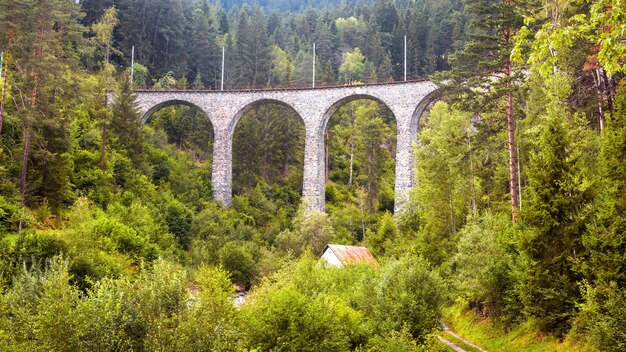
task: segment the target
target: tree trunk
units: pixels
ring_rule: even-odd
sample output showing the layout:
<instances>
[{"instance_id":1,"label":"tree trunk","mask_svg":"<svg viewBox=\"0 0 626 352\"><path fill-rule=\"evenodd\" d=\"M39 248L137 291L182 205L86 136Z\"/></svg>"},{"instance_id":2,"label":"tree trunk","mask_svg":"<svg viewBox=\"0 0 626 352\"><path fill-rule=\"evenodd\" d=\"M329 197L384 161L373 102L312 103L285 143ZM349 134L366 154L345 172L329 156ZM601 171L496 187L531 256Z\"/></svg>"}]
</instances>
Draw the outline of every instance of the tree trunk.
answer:
<instances>
[{"instance_id":1,"label":"tree trunk","mask_svg":"<svg viewBox=\"0 0 626 352\"><path fill-rule=\"evenodd\" d=\"M3 78L2 91L0 101L0 134L2 133L3 121L3 113L5 104L6 94L6 89L8 77L8 67L11 50L12 44L12 38L13 34L12 31L9 36L7 51L4 66Z\"/></svg>"},{"instance_id":2,"label":"tree trunk","mask_svg":"<svg viewBox=\"0 0 626 352\"><path fill-rule=\"evenodd\" d=\"M106 56L105 75L105 86L104 103L103 124L103 129L101 147L100 168L104 171L106 166L105 163L105 157L107 134L106 128L107 122L107 111L106 111L108 104L108 68L109 62L110 44L110 40L107 44Z\"/></svg>"},{"instance_id":3,"label":"tree trunk","mask_svg":"<svg viewBox=\"0 0 626 352\"><path fill-rule=\"evenodd\" d=\"M612 114L614 109L613 104L613 99L615 92L616 87L615 86L615 82L613 78L607 75L605 70L602 70L603 77L603 81L605 86L603 90L607 101L607 105L609 113Z\"/></svg>"},{"instance_id":4,"label":"tree trunk","mask_svg":"<svg viewBox=\"0 0 626 352\"><path fill-rule=\"evenodd\" d=\"M513 112L513 98L510 92L507 97L507 114L508 136L509 157L510 181L510 188L512 212L512 222L514 225L517 221L518 209L519 205L518 201L517 168L517 162L515 138L515 124Z\"/></svg>"},{"instance_id":5,"label":"tree trunk","mask_svg":"<svg viewBox=\"0 0 626 352\"><path fill-rule=\"evenodd\" d=\"M515 136L515 122L514 115L513 96L510 90L513 87L510 79L512 75L512 63L509 57L506 61L505 68L505 73L509 80L507 84L508 91L507 96L507 121L508 137L509 159L509 175L510 183L511 205L512 212L511 219L513 224L517 224L517 218L519 205L518 198L517 169L517 162ZM507 29L504 34L505 38L505 50L510 53L510 44L513 35L509 29Z\"/></svg>"},{"instance_id":6,"label":"tree trunk","mask_svg":"<svg viewBox=\"0 0 626 352\"><path fill-rule=\"evenodd\" d=\"M103 130L102 135L101 150L100 163L100 167L103 171L106 167L105 162L105 154L106 146L107 132L106 127L107 129L107 114L105 110L103 113Z\"/></svg>"},{"instance_id":7,"label":"tree trunk","mask_svg":"<svg viewBox=\"0 0 626 352\"><path fill-rule=\"evenodd\" d=\"M475 191L475 187L474 170L473 165L472 152L471 143L468 143L470 168L470 184L471 198L471 202L472 216L475 218L477 215L477 207Z\"/></svg>"},{"instance_id":8,"label":"tree trunk","mask_svg":"<svg viewBox=\"0 0 626 352\"><path fill-rule=\"evenodd\" d=\"M22 165L21 171L20 186L20 207L22 211L25 207L26 179L27 177L27 166L30 149L31 135L31 130L30 126L24 126L24 145ZM23 220L23 216L20 216L20 220L18 226L18 246L21 241L22 236Z\"/></svg>"},{"instance_id":9,"label":"tree trunk","mask_svg":"<svg viewBox=\"0 0 626 352\"><path fill-rule=\"evenodd\" d=\"M22 164L20 182L20 207L22 211L25 207L25 200L27 176L28 157L29 158L32 128L32 120L33 116L28 116L23 127L24 143ZM35 69L33 80L33 88L31 98L31 109L26 115L30 115L35 113L36 101L38 90L39 73L38 69ZM23 224L23 217L20 217L20 221L18 227L18 245L21 241ZM42 54L38 48L33 56L38 57Z\"/></svg>"},{"instance_id":10,"label":"tree trunk","mask_svg":"<svg viewBox=\"0 0 626 352\"><path fill-rule=\"evenodd\" d=\"M454 206L454 202L452 185L449 185L449 202L450 206L451 226L451 230L453 234L456 233L456 216ZM452 173L448 174L451 175L451 174Z\"/></svg>"},{"instance_id":11,"label":"tree trunk","mask_svg":"<svg viewBox=\"0 0 626 352\"><path fill-rule=\"evenodd\" d=\"M354 154L355 132L354 130L355 126L354 108L355 107L351 106L351 132L350 153L349 175L349 180L348 185L349 189L351 189L353 181L353 168Z\"/></svg>"},{"instance_id":12,"label":"tree trunk","mask_svg":"<svg viewBox=\"0 0 626 352\"><path fill-rule=\"evenodd\" d=\"M600 67L593 71L592 76L593 74L594 81L596 88L596 100L598 112L598 127L600 132L602 132L604 125L603 97L604 96L603 89L603 78Z\"/></svg>"}]
</instances>

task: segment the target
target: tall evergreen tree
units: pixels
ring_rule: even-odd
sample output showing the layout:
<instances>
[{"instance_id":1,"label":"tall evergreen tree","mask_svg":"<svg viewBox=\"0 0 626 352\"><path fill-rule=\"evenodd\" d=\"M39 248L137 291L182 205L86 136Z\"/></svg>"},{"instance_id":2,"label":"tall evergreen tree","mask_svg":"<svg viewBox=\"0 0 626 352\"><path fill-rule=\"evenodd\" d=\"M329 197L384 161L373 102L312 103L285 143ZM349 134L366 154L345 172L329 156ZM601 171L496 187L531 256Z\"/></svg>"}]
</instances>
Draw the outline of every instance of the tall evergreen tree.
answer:
<instances>
[{"instance_id":1,"label":"tall evergreen tree","mask_svg":"<svg viewBox=\"0 0 626 352\"><path fill-rule=\"evenodd\" d=\"M251 10L247 7L241 8L236 35L237 39L236 44L236 53L234 58L235 74L234 81L241 87L261 87L269 81L270 76L271 48L267 31L267 26L262 9L258 6Z\"/></svg>"},{"instance_id":2,"label":"tall evergreen tree","mask_svg":"<svg viewBox=\"0 0 626 352\"><path fill-rule=\"evenodd\" d=\"M205 87L218 88L220 83L219 80L219 62L220 54L216 41L217 31L211 14L207 13L208 5L206 1L203 3L198 3L193 13L191 35L189 39L189 69L192 74L199 75L203 78L202 82ZM193 81L191 75L188 80Z\"/></svg>"},{"instance_id":3,"label":"tall evergreen tree","mask_svg":"<svg viewBox=\"0 0 626 352\"><path fill-rule=\"evenodd\" d=\"M121 146L127 151L128 155L137 166L143 159L143 139L140 118L137 108L136 96L133 91L134 88L129 78L128 70L122 73L119 79L119 88L114 102L112 108L111 132L116 136Z\"/></svg>"},{"instance_id":4,"label":"tall evergreen tree","mask_svg":"<svg viewBox=\"0 0 626 352\"><path fill-rule=\"evenodd\" d=\"M585 249L584 256L579 262L580 270L586 280L583 293L585 298L579 315L576 319L576 329L589 342L597 348L606 351L619 351L623 348L626 337L623 329L626 309L626 141L626 95L622 89L616 93L616 106L613 114L607 118L606 127L601 134L601 147L595 181L598 191L593 202L591 218L581 239Z\"/></svg>"},{"instance_id":5,"label":"tall evergreen tree","mask_svg":"<svg viewBox=\"0 0 626 352\"><path fill-rule=\"evenodd\" d=\"M69 136L67 123L63 121L65 117L59 113L59 104L65 99L71 100L75 92L68 80L70 73L79 71L79 58L75 48L82 45L84 28L79 23L81 16L78 5L65 1L39 1L25 4L28 10L17 14L29 14L15 22L17 26L13 55L13 66L17 69L11 84L15 91L12 97L14 101L14 114L20 118L22 133L20 188L20 203L23 208L29 203L36 204L45 198L49 198L51 204L56 207L69 199L69 163L64 154L71 146L66 140ZM23 224L20 220L20 231Z\"/></svg>"},{"instance_id":6,"label":"tall evergreen tree","mask_svg":"<svg viewBox=\"0 0 626 352\"><path fill-rule=\"evenodd\" d=\"M464 49L450 57L451 71L443 73L437 77L451 92L450 96L459 101L469 110L479 113L504 111L508 138L509 170L509 189L511 204L512 222L516 223L519 207L517 176L517 151L515 139L515 96L522 73L514 67L511 58L511 53L514 46L514 37L522 25L522 19L518 9L530 7L530 2L525 0L465 0L465 9L471 17Z\"/></svg>"},{"instance_id":7,"label":"tall evergreen tree","mask_svg":"<svg viewBox=\"0 0 626 352\"><path fill-rule=\"evenodd\" d=\"M574 123L574 119L568 117L562 100L569 94L567 76L562 73L557 73L547 78L544 91L550 98L538 143L538 147L532 156L528 172L528 184L525 204L521 218L525 229L521 234L518 245L518 249L522 255L522 274L519 292L527 314L538 319L539 324L543 331L561 335L567 332L577 302L580 296L578 284L580 277L573 265L583 252L581 237L584 221L581 210L587 202L588 192L581 169L578 149L575 145L572 132L578 129Z\"/></svg>"}]
</instances>

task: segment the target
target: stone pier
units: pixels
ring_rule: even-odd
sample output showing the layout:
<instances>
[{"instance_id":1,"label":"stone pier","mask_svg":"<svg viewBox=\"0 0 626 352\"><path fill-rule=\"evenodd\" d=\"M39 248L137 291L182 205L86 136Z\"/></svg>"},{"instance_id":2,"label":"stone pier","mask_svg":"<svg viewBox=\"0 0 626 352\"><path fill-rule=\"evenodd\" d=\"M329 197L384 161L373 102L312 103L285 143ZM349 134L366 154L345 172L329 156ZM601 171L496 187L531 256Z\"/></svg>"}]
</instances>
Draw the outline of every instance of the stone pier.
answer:
<instances>
[{"instance_id":1,"label":"stone pier","mask_svg":"<svg viewBox=\"0 0 626 352\"><path fill-rule=\"evenodd\" d=\"M414 160L411 146L416 140L419 120L428 105L438 97L437 87L428 80L408 82L299 89L278 89L235 91L158 91L140 90L136 92L143 124L149 119L152 113L166 106L181 104L195 107L203 111L209 118L214 128L214 149L212 179L212 185L215 199L227 206L232 202L232 144L235 128L242 115L261 104L268 103L276 103L292 109L301 117L306 130L304 159L303 200L308 209L325 210L325 182L324 133L329 119L338 108L347 103L358 99L367 98L383 103L391 110L397 122L397 143L395 181L395 211L399 212L414 182L413 172Z\"/></svg>"}]
</instances>

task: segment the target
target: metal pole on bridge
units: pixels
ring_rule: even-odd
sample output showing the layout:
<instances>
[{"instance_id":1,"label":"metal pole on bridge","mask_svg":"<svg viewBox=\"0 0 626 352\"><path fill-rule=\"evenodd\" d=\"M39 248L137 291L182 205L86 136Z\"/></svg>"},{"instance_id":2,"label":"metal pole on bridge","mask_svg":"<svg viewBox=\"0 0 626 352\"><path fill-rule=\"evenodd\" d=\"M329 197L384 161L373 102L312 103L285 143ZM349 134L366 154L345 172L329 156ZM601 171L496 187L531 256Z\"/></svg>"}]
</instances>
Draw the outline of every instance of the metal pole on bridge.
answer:
<instances>
[{"instance_id":1,"label":"metal pole on bridge","mask_svg":"<svg viewBox=\"0 0 626 352\"><path fill-rule=\"evenodd\" d=\"M221 75L221 89L223 92L224 88L224 71L225 53L225 47L223 47L222 50L222 58Z\"/></svg>"},{"instance_id":2,"label":"metal pole on bridge","mask_svg":"<svg viewBox=\"0 0 626 352\"><path fill-rule=\"evenodd\" d=\"M316 43L313 43L313 63L312 68L313 66L312 79L312 86L314 89L315 85L315 73L316 49Z\"/></svg>"},{"instance_id":3,"label":"metal pole on bridge","mask_svg":"<svg viewBox=\"0 0 626 352\"><path fill-rule=\"evenodd\" d=\"M134 60L135 50L135 46L132 46L131 53L131 61L130 78L131 84L133 83L134 71Z\"/></svg>"},{"instance_id":4,"label":"metal pole on bridge","mask_svg":"<svg viewBox=\"0 0 626 352\"><path fill-rule=\"evenodd\" d=\"M407 81L407 37L408 36L404 35L404 81Z\"/></svg>"}]
</instances>

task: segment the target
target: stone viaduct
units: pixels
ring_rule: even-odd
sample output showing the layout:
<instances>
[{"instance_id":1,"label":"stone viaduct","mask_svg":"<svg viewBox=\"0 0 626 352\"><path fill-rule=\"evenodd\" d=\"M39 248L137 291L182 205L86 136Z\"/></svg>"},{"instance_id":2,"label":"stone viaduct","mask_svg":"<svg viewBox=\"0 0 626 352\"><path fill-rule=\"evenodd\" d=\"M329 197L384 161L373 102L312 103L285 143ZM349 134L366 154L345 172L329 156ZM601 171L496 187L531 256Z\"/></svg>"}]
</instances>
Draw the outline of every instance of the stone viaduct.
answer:
<instances>
[{"instance_id":1,"label":"stone viaduct","mask_svg":"<svg viewBox=\"0 0 626 352\"><path fill-rule=\"evenodd\" d=\"M230 205L232 196L232 142L235 128L242 115L261 104L274 103L293 109L301 118L305 126L305 136L303 198L307 208L325 211L325 183L324 132L329 119L338 108L351 101L364 98L368 98L385 104L392 111L397 123L397 143L395 181L395 212L401 211L402 204L414 182L412 144L417 138L417 130L419 119L429 104L438 97L437 86L427 80L406 82L297 89L277 89L222 91L166 91L136 90L138 105L142 123L146 122L155 111L167 106L181 104L196 107L205 113L211 121L214 131L214 146L212 168L212 185L215 199L225 205Z\"/></svg>"}]
</instances>

